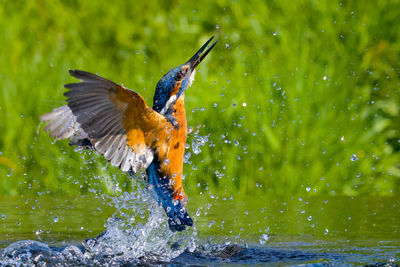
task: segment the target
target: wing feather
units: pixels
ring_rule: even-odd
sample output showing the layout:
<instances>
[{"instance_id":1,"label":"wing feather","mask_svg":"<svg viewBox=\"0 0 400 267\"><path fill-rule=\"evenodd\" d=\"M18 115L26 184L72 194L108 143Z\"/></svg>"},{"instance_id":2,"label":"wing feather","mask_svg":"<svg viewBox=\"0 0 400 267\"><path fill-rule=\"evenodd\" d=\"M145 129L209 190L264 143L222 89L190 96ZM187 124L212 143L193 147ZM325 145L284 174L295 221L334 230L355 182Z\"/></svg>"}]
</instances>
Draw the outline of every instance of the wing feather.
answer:
<instances>
[{"instance_id":1,"label":"wing feather","mask_svg":"<svg viewBox=\"0 0 400 267\"><path fill-rule=\"evenodd\" d=\"M126 136L124 136L122 132L118 133L117 133L116 137L110 145L109 149L104 153L104 157L108 160L112 159L118 150L121 146L123 141L126 140Z\"/></svg>"},{"instance_id":2,"label":"wing feather","mask_svg":"<svg viewBox=\"0 0 400 267\"><path fill-rule=\"evenodd\" d=\"M47 121L46 131L50 131L50 135L58 139L70 138L70 144L75 144L83 146L88 143L108 160L113 166L117 166L123 171L130 171L136 172L143 168L147 168L153 159L153 145L157 140L157 132L168 131L169 124L164 116L151 109L140 95L113 82L91 73L77 70L70 70L71 75L81 80L82 82L64 85L69 90L64 93L68 105L57 108L41 117L41 121Z\"/></svg>"},{"instance_id":3,"label":"wing feather","mask_svg":"<svg viewBox=\"0 0 400 267\"><path fill-rule=\"evenodd\" d=\"M123 161L126 155L126 154L128 147L126 144L126 142L124 142L124 145L119 149L117 154L115 156L111 161L111 164L114 166L120 166L122 161Z\"/></svg>"},{"instance_id":4,"label":"wing feather","mask_svg":"<svg viewBox=\"0 0 400 267\"><path fill-rule=\"evenodd\" d=\"M54 137L58 140L68 138L74 133L74 129L76 122L75 118L68 106L63 106L53 110L53 111L43 115L41 118L42 121L47 121L48 123L44 129L46 131L50 131L50 137Z\"/></svg>"},{"instance_id":5,"label":"wing feather","mask_svg":"<svg viewBox=\"0 0 400 267\"><path fill-rule=\"evenodd\" d=\"M104 154L108 149L112 142L115 137L113 134L110 134L105 136L97 142L96 141L95 146L96 150L102 154Z\"/></svg>"}]
</instances>

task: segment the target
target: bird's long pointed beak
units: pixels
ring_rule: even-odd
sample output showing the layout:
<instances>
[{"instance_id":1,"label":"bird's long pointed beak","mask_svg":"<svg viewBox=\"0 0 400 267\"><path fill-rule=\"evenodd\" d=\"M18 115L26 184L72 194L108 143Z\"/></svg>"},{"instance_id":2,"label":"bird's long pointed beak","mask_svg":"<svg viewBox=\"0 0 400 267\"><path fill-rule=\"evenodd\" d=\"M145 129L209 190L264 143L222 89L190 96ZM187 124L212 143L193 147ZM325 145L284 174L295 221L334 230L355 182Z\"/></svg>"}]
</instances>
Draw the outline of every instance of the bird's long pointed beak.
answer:
<instances>
[{"instance_id":1,"label":"bird's long pointed beak","mask_svg":"<svg viewBox=\"0 0 400 267\"><path fill-rule=\"evenodd\" d=\"M214 37L213 35L194 55L193 57L188 60L186 64L190 64L190 68L192 72L214 47L218 41L218 40L213 43L207 50L204 49L206 49L208 45ZM203 52L204 50L204 54Z\"/></svg>"}]
</instances>

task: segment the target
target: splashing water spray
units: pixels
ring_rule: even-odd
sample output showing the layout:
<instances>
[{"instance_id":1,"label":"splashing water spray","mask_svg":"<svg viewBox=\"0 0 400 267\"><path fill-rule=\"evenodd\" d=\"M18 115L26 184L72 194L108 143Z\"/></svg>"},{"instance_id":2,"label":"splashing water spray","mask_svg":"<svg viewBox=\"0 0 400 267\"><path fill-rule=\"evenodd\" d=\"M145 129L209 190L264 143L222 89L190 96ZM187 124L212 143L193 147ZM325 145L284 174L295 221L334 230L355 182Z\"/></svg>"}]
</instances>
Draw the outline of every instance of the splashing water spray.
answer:
<instances>
[{"instance_id":1,"label":"splashing water spray","mask_svg":"<svg viewBox=\"0 0 400 267\"><path fill-rule=\"evenodd\" d=\"M112 217L108 219L105 225L107 230L95 238L86 240L83 243L85 251L84 258L88 259L95 264L102 264L98 260L105 257L115 262L131 262L138 259L149 261L169 261L178 256L185 250L194 251L196 244L197 229L194 227L182 232L171 231L168 226L165 214L163 210L159 205L150 191L145 188L141 182L133 181L133 189L131 193L125 192L118 196L104 196L108 201L116 210Z\"/></svg>"}]
</instances>

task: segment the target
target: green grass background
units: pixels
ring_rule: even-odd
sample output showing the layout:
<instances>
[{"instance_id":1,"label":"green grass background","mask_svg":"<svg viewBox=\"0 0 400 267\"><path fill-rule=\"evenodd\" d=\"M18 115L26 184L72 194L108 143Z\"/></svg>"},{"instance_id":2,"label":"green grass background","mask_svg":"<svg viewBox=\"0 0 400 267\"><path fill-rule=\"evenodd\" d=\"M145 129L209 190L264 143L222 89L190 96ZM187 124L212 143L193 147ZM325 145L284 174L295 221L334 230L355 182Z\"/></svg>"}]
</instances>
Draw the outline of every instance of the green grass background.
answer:
<instances>
[{"instance_id":1,"label":"green grass background","mask_svg":"<svg viewBox=\"0 0 400 267\"><path fill-rule=\"evenodd\" d=\"M77 153L64 141L54 143L40 124L39 116L65 103L63 84L75 81L68 74L68 69L80 69L96 73L128 87L142 94L150 106L156 83L168 69L184 63L212 34L221 40L199 68L194 84L186 93L188 125L194 128L188 139L190 157L185 165L185 187L188 194L197 194L201 191L227 195L266 194L273 192L277 194L394 195L400 192L400 116L399 112L400 58L400 1L256 1L152 1L8 1L0 0L0 195L36 193L63 193L77 194L95 190L109 193L118 188L129 191L131 182L114 168L106 165L106 161L92 152ZM199 154L193 153L192 142L200 142L202 136L208 139Z\"/></svg>"}]
</instances>

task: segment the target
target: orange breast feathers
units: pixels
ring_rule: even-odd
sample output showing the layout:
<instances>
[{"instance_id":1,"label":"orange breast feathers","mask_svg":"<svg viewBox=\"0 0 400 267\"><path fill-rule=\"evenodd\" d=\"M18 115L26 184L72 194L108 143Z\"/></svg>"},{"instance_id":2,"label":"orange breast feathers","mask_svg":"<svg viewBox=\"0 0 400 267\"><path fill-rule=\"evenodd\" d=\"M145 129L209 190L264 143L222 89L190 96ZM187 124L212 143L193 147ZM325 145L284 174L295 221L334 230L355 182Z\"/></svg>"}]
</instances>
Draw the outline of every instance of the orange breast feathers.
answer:
<instances>
[{"instance_id":1,"label":"orange breast feathers","mask_svg":"<svg viewBox=\"0 0 400 267\"><path fill-rule=\"evenodd\" d=\"M165 117L154 111L146 105L146 108L139 103L142 99L133 102L137 104L129 105L124 113L124 127L127 133L127 144L136 151L138 152L149 147L156 153L160 162L160 172L164 177L168 175L170 179L170 185L174 198L182 200L187 198L184 192L182 184L182 180L183 160L186 141L187 131L186 115L184 105L184 95L181 95L174 105L171 115L175 117L178 123L179 128L174 127L171 123L167 121ZM118 97L112 100L117 107L118 105L118 99L125 99L124 92L119 92Z\"/></svg>"},{"instance_id":2,"label":"orange breast feathers","mask_svg":"<svg viewBox=\"0 0 400 267\"><path fill-rule=\"evenodd\" d=\"M187 198L186 194L184 192L182 183L183 161L187 135L187 127L186 114L184 104L184 95L181 95L174 105L171 115L176 118L179 128L173 127L170 132L164 132L162 136L159 136L158 140L155 145L160 163L160 172L164 175L168 175L170 178L170 185L174 198L185 202Z\"/></svg>"}]
</instances>

